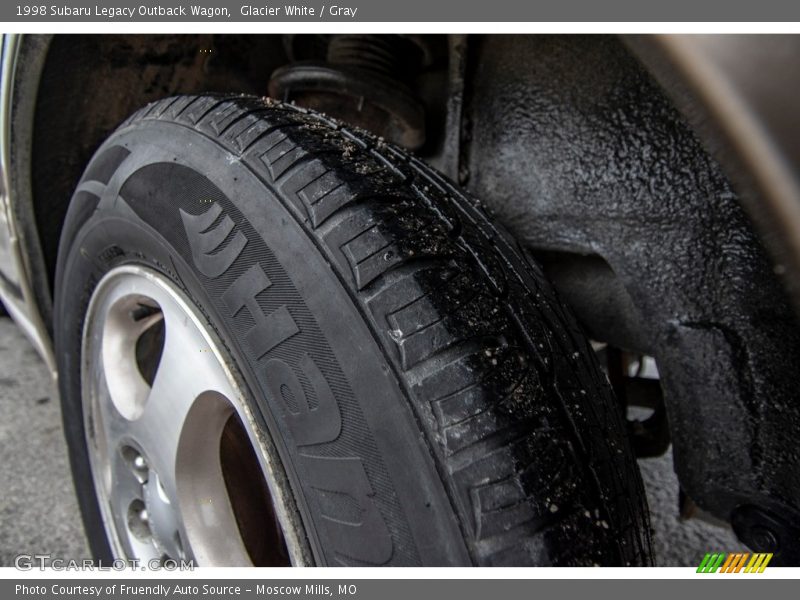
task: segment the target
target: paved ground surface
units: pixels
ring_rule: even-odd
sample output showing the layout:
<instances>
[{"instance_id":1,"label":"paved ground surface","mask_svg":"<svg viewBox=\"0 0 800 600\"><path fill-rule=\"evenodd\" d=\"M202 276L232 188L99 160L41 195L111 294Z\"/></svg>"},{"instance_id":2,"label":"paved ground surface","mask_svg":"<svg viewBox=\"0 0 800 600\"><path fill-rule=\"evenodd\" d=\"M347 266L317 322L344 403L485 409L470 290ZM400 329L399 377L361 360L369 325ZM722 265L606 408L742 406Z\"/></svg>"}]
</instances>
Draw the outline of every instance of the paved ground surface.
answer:
<instances>
[{"instance_id":1,"label":"paved ground surface","mask_svg":"<svg viewBox=\"0 0 800 600\"><path fill-rule=\"evenodd\" d=\"M17 554L51 553L54 557L75 558L88 556L69 471L57 397L44 364L16 326L6 317L0 320L0 439L0 566L11 566Z\"/></svg>"},{"instance_id":2,"label":"paved ground surface","mask_svg":"<svg viewBox=\"0 0 800 600\"><path fill-rule=\"evenodd\" d=\"M697 566L705 553L711 551L747 551L746 547L738 542L736 537L730 529L719 527L698 519L683 521L678 518L678 482L673 470L671 452L664 457L640 460L640 464L650 507L657 561L659 566Z\"/></svg>"},{"instance_id":3,"label":"paved ground surface","mask_svg":"<svg viewBox=\"0 0 800 600\"><path fill-rule=\"evenodd\" d=\"M8 318L0 318L0 463L0 566L11 566L17 554L49 553L54 558L82 558L88 556L69 473L57 398L41 360L13 323ZM697 520L682 522L677 519L677 485L670 456L640 461L651 509L658 560L661 566L695 566L708 550L733 551L741 548L731 532Z\"/></svg>"}]
</instances>

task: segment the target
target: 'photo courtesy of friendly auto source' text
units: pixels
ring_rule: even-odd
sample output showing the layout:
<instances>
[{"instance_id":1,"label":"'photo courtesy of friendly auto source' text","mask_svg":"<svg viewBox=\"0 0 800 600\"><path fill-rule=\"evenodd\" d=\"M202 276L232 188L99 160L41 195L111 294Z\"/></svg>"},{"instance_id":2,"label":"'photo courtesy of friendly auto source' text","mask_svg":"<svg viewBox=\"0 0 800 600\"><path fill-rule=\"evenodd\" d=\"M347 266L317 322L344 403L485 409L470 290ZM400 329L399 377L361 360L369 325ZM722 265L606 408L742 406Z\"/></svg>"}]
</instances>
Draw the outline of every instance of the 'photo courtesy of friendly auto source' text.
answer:
<instances>
[{"instance_id":1,"label":"'photo courtesy of friendly auto source' text","mask_svg":"<svg viewBox=\"0 0 800 600\"><path fill-rule=\"evenodd\" d=\"M223 583L208 584L176 583L139 584L115 583L88 585L59 583L53 584L16 584L14 590L16 596L46 596L110 597L146 596L159 598L211 596L216 597L237 597L245 595L268 596L340 596L353 598L358 596L359 586L351 583L339 583L332 585L325 583L309 583L275 584L248 582L244 584L227 585Z\"/></svg>"}]
</instances>

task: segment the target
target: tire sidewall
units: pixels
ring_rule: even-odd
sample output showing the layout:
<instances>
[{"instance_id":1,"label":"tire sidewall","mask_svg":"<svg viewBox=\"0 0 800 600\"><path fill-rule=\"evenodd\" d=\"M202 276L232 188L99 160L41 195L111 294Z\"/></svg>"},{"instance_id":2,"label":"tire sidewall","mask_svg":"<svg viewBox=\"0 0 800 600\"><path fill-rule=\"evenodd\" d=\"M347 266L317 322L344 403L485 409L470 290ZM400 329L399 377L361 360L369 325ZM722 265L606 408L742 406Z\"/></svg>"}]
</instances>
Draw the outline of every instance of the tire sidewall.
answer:
<instances>
[{"instance_id":1,"label":"tire sidewall","mask_svg":"<svg viewBox=\"0 0 800 600\"><path fill-rule=\"evenodd\" d=\"M295 500L294 513L306 534L311 562L322 565L363 564L470 564L461 534L440 478L425 448L402 388L350 296L280 198L280 190L272 189L218 144L177 124L144 123L118 131L96 154L93 165L111 148L125 147L129 153L104 182L82 180L79 189L91 189L98 198L96 210L88 211L77 193L67 216L57 272L55 338L66 434L82 513L93 552L105 562L112 558L97 502L86 444L81 403L81 339L83 319L94 288L105 273L119 265L133 263L148 266L167 276L205 316L241 374L253 407L285 468L286 482ZM305 312L293 300L287 307L301 333L314 332L304 349L280 353L280 345L258 358L246 339L254 323L243 298L238 313L222 298L235 281L256 266L275 284L261 293L266 297L262 319L281 302L268 296L294 287ZM180 227L180 210L195 216L208 209L202 204L223 206L222 217L234 221L233 237L240 231L246 238L245 249L221 276L209 277L198 264L186 227ZM136 174L157 163L190 170L211 184L205 188L213 198L181 196L137 195L129 183ZM335 440L330 427L306 415L303 426L274 391L282 386L265 384L265 363L272 364L268 373L298 378L286 384L305 395L310 410L322 397L335 401L341 428ZM358 528L332 524L333 508L319 490L333 483L317 470L309 474L308 455L325 463L340 489L327 491L346 495L368 516ZM170 188L172 176L153 186ZM360 557L351 555L360 546L366 550ZM221 277L227 277L225 285L215 283ZM382 559L370 563L370 553ZM308 359L316 371L307 371Z\"/></svg>"}]
</instances>

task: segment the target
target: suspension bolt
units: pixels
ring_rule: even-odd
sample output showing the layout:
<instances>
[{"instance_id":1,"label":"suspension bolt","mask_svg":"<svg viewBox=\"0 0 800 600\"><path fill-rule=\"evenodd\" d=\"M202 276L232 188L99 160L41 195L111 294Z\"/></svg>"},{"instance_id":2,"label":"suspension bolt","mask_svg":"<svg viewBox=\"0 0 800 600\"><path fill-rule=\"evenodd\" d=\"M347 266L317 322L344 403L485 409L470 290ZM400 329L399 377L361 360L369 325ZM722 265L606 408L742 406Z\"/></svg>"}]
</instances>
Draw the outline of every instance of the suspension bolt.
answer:
<instances>
[{"instance_id":1,"label":"suspension bolt","mask_svg":"<svg viewBox=\"0 0 800 600\"><path fill-rule=\"evenodd\" d=\"M796 542L800 537L800 528L792 510L786 507L783 511L775 510L768 510L751 504L738 506L733 512L731 519L731 524L738 538L755 552L771 552L775 554L775 558L773 562L777 565L794 565L800 558L800 554L797 549Z\"/></svg>"}]
</instances>

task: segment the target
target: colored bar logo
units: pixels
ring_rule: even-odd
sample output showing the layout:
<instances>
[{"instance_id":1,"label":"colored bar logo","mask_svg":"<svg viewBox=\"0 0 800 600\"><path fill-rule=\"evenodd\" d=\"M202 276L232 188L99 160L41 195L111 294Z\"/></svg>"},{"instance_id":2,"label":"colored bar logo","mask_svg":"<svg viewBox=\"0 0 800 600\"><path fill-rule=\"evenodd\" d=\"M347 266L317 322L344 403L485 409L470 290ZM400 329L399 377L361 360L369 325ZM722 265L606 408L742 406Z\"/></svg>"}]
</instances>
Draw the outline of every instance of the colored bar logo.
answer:
<instances>
[{"instance_id":1,"label":"colored bar logo","mask_svg":"<svg viewBox=\"0 0 800 600\"><path fill-rule=\"evenodd\" d=\"M773 553L724 553L706 553L697 569L696 573L737 573L741 572L746 573L763 573L773 556Z\"/></svg>"}]
</instances>

